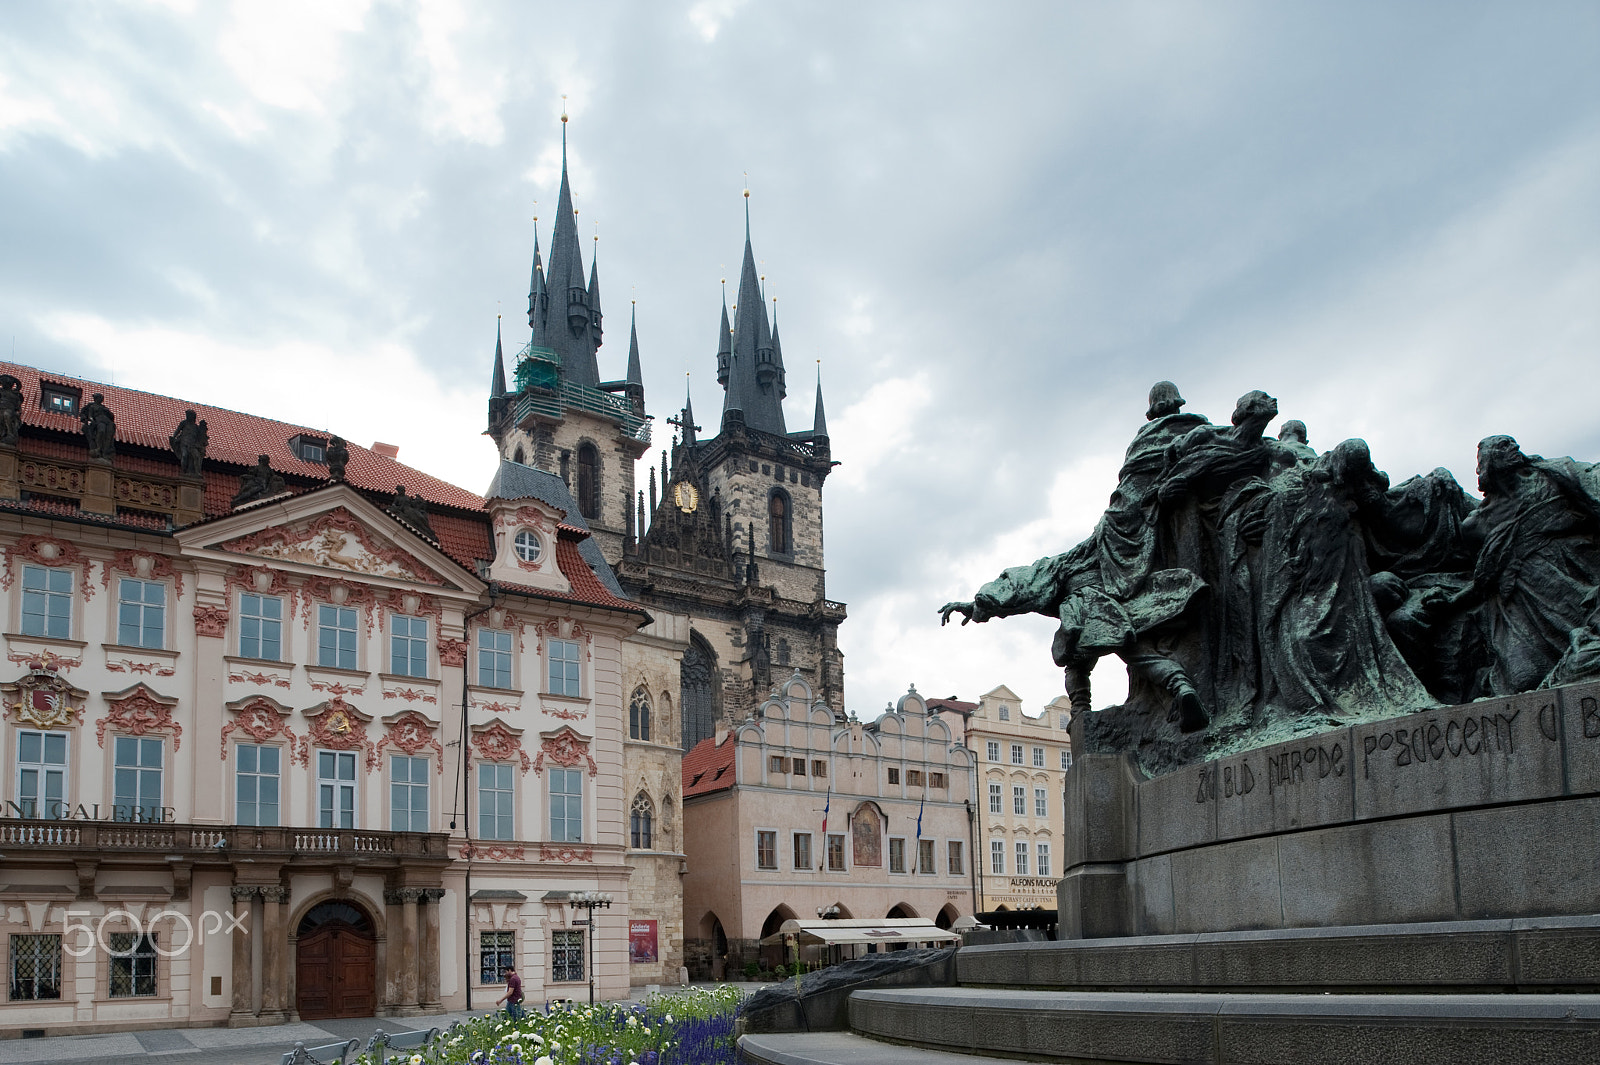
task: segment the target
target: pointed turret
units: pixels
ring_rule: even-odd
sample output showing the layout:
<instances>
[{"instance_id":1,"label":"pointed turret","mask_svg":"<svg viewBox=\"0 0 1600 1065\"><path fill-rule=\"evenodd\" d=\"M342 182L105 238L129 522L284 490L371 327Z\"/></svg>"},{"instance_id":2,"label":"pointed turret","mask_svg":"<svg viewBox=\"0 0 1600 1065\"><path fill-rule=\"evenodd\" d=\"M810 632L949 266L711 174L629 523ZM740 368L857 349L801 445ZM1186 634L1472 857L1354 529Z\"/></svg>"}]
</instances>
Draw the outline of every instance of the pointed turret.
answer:
<instances>
[{"instance_id":1,"label":"pointed turret","mask_svg":"<svg viewBox=\"0 0 1600 1065\"><path fill-rule=\"evenodd\" d=\"M585 279L566 156L565 124L567 120L563 114L563 165L549 267L546 273L547 292L543 336L536 336L535 345L555 350L560 360L560 377L568 382L593 388L600 383L595 351L599 342L599 311L591 309L590 280Z\"/></svg>"},{"instance_id":2,"label":"pointed turret","mask_svg":"<svg viewBox=\"0 0 1600 1065\"><path fill-rule=\"evenodd\" d=\"M535 245L531 275L528 308L528 326L537 333L544 315L544 299L546 292L542 261L538 237L537 224L538 220L535 216Z\"/></svg>"},{"instance_id":3,"label":"pointed turret","mask_svg":"<svg viewBox=\"0 0 1600 1065\"><path fill-rule=\"evenodd\" d=\"M741 409L748 427L783 436L786 432L781 402L784 394L782 365L775 348L763 298L750 236L747 193L747 233L738 291L724 410Z\"/></svg>"},{"instance_id":4,"label":"pointed turret","mask_svg":"<svg viewBox=\"0 0 1600 1065\"><path fill-rule=\"evenodd\" d=\"M502 397L507 393L507 387L502 345L500 320L497 316L497 335L491 383L491 399Z\"/></svg>"},{"instance_id":5,"label":"pointed turret","mask_svg":"<svg viewBox=\"0 0 1600 1065\"><path fill-rule=\"evenodd\" d=\"M590 321L596 349L602 344L602 314L601 310L598 277L598 237L596 236L592 255L588 289L588 304L590 312Z\"/></svg>"},{"instance_id":6,"label":"pointed turret","mask_svg":"<svg viewBox=\"0 0 1600 1065\"><path fill-rule=\"evenodd\" d=\"M732 353L732 335L726 298L726 289L724 283L721 319L718 336L717 359L717 381L726 390L728 386Z\"/></svg>"},{"instance_id":7,"label":"pointed turret","mask_svg":"<svg viewBox=\"0 0 1600 1065\"><path fill-rule=\"evenodd\" d=\"M697 430L692 409L692 392L686 382L686 397L682 417L682 441L684 445L694 445L697 441L696 434Z\"/></svg>"},{"instance_id":8,"label":"pointed turret","mask_svg":"<svg viewBox=\"0 0 1600 1065\"><path fill-rule=\"evenodd\" d=\"M816 393L813 434L813 441L826 441L828 437L819 367L816 388Z\"/></svg>"},{"instance_id":9,"label":"pointed turret","mask_svg":"<svg viewBox=\"0 0 1600 1065\"><path fill-rule=\"evenodd\" d=\"M636 414L643 418L645 409L645 396L636 325L637 310L636 303L631 306L630 319L630 338L625 392L633 406Z\"/></svg>"}]
</instances>

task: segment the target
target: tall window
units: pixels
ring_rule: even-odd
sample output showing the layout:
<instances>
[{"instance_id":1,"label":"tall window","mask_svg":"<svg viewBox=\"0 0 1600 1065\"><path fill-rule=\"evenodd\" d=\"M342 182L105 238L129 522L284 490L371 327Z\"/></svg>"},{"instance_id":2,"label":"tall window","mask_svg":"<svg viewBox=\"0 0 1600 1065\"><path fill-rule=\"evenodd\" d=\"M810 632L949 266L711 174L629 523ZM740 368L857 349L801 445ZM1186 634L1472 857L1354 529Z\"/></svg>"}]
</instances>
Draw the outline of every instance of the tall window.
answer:
<instances>
[{"instance_id":1,"label":"tall window","mask_svg":"<svg viewBox=\"0 0 1600 1065\"><path fill-rule=\"evenodd\" d=\"M150 648L164 648L165 618L165 586L158 582L124 578L119 581L118 630L117 642L122 645Z\"/></svg>"},{"instance_id":2,"label":"tall window","mask_svg":"<svg viewBox=\"0 0 1600 1065\"><path fill-rule=\"evenodd\" d=\"M1072 757L1069 749L1063 749L1060 753L1060 764L1062 770L1070 770L1072 763Z\"/></svg>"},{"instance_id":3,"label":"tall window","mask_svg":"<svg viewBox=\"0 0 1600 1065\"><path fill-rule=\"evenodd\" d=\"M555 768L550 771L550 839L554 842L577 842L583 839L583 823L582 770Z\"/></svg>"},{"instance_id":4,"label":"tall window","mask_svg":"<svg viewBox=\"0 0 1600 1065\"><path fill-rule=\"evenodd\" d=\"M962 841L952 840L947 842L948 871L952 875L964 875L964 849Z\"/></svg>"},{"instance_id":5,"label":"tall window","mask_svg":"<svg viewBox=\"0 0 1600 1065\"><path fill-rule=\"evenodd\" d=\"M319 606L318 665L353 670L358 668L356 620L356 611L352 608L324 604Z\"/></svg>"},{"instance_id":6,"label":"tall window","mask_svg":"<svg viewBox=\"0 0 1600 1065\"><path fill-rule=\"evenodd\" d=\"M599 460L597 450L593 444L583 443L577 450L578 479L577 490L580 510L585 518L597 519L600 515Z\"/></svg>"},{"instance_id":7,"label":"tall window","mask_svg":"<svg viewBox=\"0 0 1600 1065\"><path fill-rule=\"evenodd\" d=\"M1039 768L1045 767L1045 749L1041 747L1033 747L1031 751L1032 759L1032 766Z\"/></svg>"},{"instance_id":8,"label":"tall window","mask_svg":"<svg viewBox=\"0 0 1600 1065\"><path fill-rule=\"evenodd\" d=\"M776 832L771 830L758 830L756 834L756 846L757 868L765 870L774 870L778 868L776 853Z\"/></svg>"},{"instance_id":9,"label":"tall window","mask_svg":"<svg viewBox=\"0 0 1600 1065\"><path fill-rule=\"evenodd\" d=\"M391 649L391 673L416 677L426 677L428 673L428 619L394 614L392 618Z\"/></svg>"},{"instance_id":10,"label":"tall window","mask_svg":"<svg viewBox=\"0 0 1600 1065\"><path fill-rule=\"evenodd\" d=\"M990 844L991 874L1005 874L1005 857L1004 842L999 840L992 840Z\"/></svg>"},{"instance_id":11,"label":"tall window","mask_svg":"<svg viewBox=\"0 0 1600 1065\"><path fill-rule=\"evenodd\" d=\"M1000 814L1003 812L1002 805L1002 785L995 783L988 784L988 800L989 812L993 814Z\"/></svg>"},{"instance_id":12,"label":"tall window","mask_svg":"<svg viewBox=\"0 0 1600 1065\"><path fill-rule=\"evenodd\" d=\"M924 839L918 841L918 872L922 874L932 874L936 873L935 854L935 840Z\"/></svg>"},{"instance_id":13,"label":"tall window","mask_svg":"<svg viewBox=\"0 0 1600 1065\"><path fill-rule=\"evenodd\" d=\"M651 740L651 711L648 693L641 687L634 694L630 702L629 715L629 733L631 739L646 741Z\"/></svg>"},{"instance_id":14,"label":"tall window","mask_svg":"<svg viewBox=\"0 0 1600 1065\"><path fill-rule=\"evenodd\" d=\"M796 832L793 836L793 868L798 871L809 871L812 866L811 846L812 840L811 832Z\"/></svg>"},{"instance_id":15,"label":"tall window","mask_svg":"<svg viewBox=\"0 0 1600 1065\"><path fill-rule=\"evenodd\" d=\"M1012 790L1013 792L1013 813L1016 815L1026 815L1026 788L1023 786L1014 786Z\"/></svg>"},{"instance_id":16,"label":"tall window","mask_svg":"<svg viewBox=\"0 0 1600 1065\"><path fill-rule=\"evenodd\" d=\"M514 931L489 931L480 933L480 984L505 984L505 970L515 965L514 942Z\"/></svg>"},{"instance_id":17,"label":"tall window","mask_svg":"<svg viewBox=\"0 0 1600 1065\"><path fill-rule=\"evenodd\" d=\"M548 639L549 673L549 694L576 696L581 695L579 644L574 640Z\"/></svg>"},{"instance_id":18,"label":"tall window","mask_svg":"<svg viewBox=\"0 0 1600 1065\"><path fill-rule=\"evenodd\" d=\"M68 734L63 732L46 732L23 730L17 733L17 801L27 818L54 818L60 816L63 806L67 801L67 770Z\"/></svg>"},{"instance_id":19,"label":"tall window","mask_svg":"<svg viewBox=\"0 0 1600 1065\"><path fill-rule=\"evenodd\" d=\"M827 866L829 871L845 871L845 836L841 834L829 833L826 840L827 850Z\"/></svg>"},{"instance_id":20,"label":"tall window","mask_svg":"<svg viewBox=\"0 0 1600 1065\"><path fill-rule=\"evenodd\" d=\"M769 547L772 552L786 554L792 552L790 529L790 501L786 493L776 490L769 496Z\"/></svg>"},{"instance_id":21,"label":"tall window","mask_svg":"<svg viewBox=\"0 0 1600 1065\"><path fill-rule=\"evenodd\" d=\"M240 596L240 622L239 653L241 657L277 661L281 659L282 612L283 602L281 598L246 593Z\"/></svg>"},{"instance_id":22,"label":"tall window","mask_svg":"<svg viewBox=\"0 0 1600 1065\"><path fill-rule=\"evenodd\" d=\"M998 711L999 721L1009 721L1009 706L1001 705Z\"/></svg>"},{"instance_id":23,"label":"tall window","mask_svg":"<svg viewBox=\"0 0 1600 1065\"><path fill-rule=\"evenodd\" d=\"M906 873L905 854L905 840L901 838L889 838L889 872L894 873Z\"/></svg>"},{"instance_id":24,"label":"tall window","mask_svg":"<svg viewBox=\"0 0 1600 1065\"><path fill-rule=\"evenodd\" d=\"M391 831L427 832L429 828L428 799L430 762L429 758L397 755L391 758L391 810L390 825Z\"/></svg>"},{"instance_id":25,"label":"tall window","mask_svg":"<svg viewBox=\"0 0 1600 1065\"><path fill-rule=\"evenodd\" d=\"M120 821L159 821L162 817L164 742L159 738L117 736L114 745L114 817Z\"/></svg>"},{"instance_id":26,"label":"tall window","mask_svg":"<svg viewBox=\"0 0 1600 1065\"><path fill-rule=\"evenodd\" d=\"M576 931L556 930L552 932L551 950L552 956L552 982L579 982L584 980L584 932L580 930Z\"/></svg>"},{"instance_id":27,"label":"tall window","mask_svg":"<svg viewBox=\"0 0 1600 1065\"><path fill-rule=\"evenodd\" d=\"M9 1001L54 1000L61 998L62 938L60 934L12 934L10 938L10 968Z\"/></svg>"},{"instance_id":28,"label":"tall window","mask_svg":"<svg viewBox=\"0 0 1600 1065\"><path fill-rule=\"evenodd\" d=\"M994 762L1000 761L1000 745L998 741L987 741L986 748L986 752L987 760Z\"/></svg>"},{"instance_id":29,"label":"tall window","mask_svg":"<svg viewBox=\"0 0 1600 1065\"><path fill-rule=\"evenodd\" d=\"M478 629L478 682L480 686L507 689L512 687L511 665L512 661L511 646L512 632L489 629Z\"/></svg>"},{"instance_id":30,"label":"tall window","mask_svg":"<svg viewBox=\"0 0 1600 1065\"><path fill-rule=\"evenodd\" d=\"M1012 764L1020 765L1024 764L1023 746L1019 744L1013 744L1010 748L1010 760Z\"/></svg>"},{"instance_id":31,"label":"tall window","mask_svg":"<svg viewBox=\"0 0 1600 1065\"><path fill-rule=\"evenodd\" d=\"M1029 854L1028 843L1019 841L1015 843L1015 876L1028 876Z\"/></svg>"},{"instance_id":32,"label":"tall window","mask_svg":"<svg viewBox=\"0 0 1600 1065\"><path fill-rule=\"evenodd\" d=\"M1036 870L1038 876L1046 877L1051 875L1050 847L1049 843L1037 843L1035 848L1037 861Z\"/></svg>"},{"instance_id":33,"label":"tall window","mask_svg":"<svg viewBox=\"0 0 1600 1065\"><path fill-rule=\"evenodd\" d=\"M25 565L23 569L23 601L21 622L23 634L65 639L71 636L72 570Z\"/></svg>"},{"instance_id":34,"label":"tall window","mask_svg":"<svg viewBox=\"0 0 1600 1065\"><path fill-rule=\"evenodd\" d=\"M1048 816L1047 811L1047 790L1044 788L1034 788L1034 815L1041 818Z\"/></svg>"},{"instance_id":35,"label":"tall window","mask_svg":"<svg viewBox=\"0 0 1600 1065\"><path fill-rule=\"evenodd\" d=\"M1070 728L1070 713L1063 713L1059 715L1059 729L1066 730Z\"/></svg>"},{"instance_id":36,"label":"tall window","mask_svg":"<svg viewBox=\"0 0 1600 1065\"><path fill-rule=\"evenodd\" d=\"M630 844L633 849L652 850L653 823L654 819L653 806L648 795L641 791L634 799L630 812Z\"/></svg>"},{"instance_id":37,"label":"tall window","mask_svg":"<svg viewBox=\"0 0 1600 1065\"><path fill-rule=\"evenodd\" d=\"M356 756L355 752L318 751L318 826L322 828L354 828L356 824Z\"/></svg>"},{"instance_id":38,"label":"tall window","mask_svg":"<svg viewBox=\"0 0 1600 1065\"><path fill-rule=\"evenodd\" d=\"M514 823L514 783L513 766L508 763L479 763L478 770L479 838L487 840L515 840Z\"/></svg>"},{"instance_id":39,"label":"tall window","mask_svg":"<svg viewBox=\"0 0 1600 1065\"><path fill-rule=\"evenodd\" d=\"M235 747L236 767L236 809L235 822L240 825L261 826L280 826L281 749L276 746L240 744Z\"/></svg>"},{"instance_id":40,"label":"tall window","mask_svg":"<svg viewBox=\"0 0 1600 1065\"><path fill-rule=\"evenodd\" d=\"M140 935L132 932L112 932L110 936L109 997L144 997L157 995L155 937L151 934Z\"/></svg>"}]
</instances>

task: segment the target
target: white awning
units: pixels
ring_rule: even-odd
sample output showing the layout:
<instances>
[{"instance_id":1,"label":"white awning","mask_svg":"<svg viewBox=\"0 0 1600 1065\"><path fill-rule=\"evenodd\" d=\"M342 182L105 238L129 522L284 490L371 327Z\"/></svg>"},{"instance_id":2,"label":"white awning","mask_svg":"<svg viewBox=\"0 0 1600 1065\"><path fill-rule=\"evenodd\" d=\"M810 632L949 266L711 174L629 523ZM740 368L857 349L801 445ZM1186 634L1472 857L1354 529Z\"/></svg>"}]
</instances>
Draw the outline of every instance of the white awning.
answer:
<instances>
[{"instance_id":1,"label":"white awning","mask_svg":"<svg viewBox=\"0 0 1600 1065\"><path fill-rule=\"evenodd\" d=\"M826 945L883 943L912 945L917 944L960 942L959 934L938 927L932 920L924 918L887 918L877 920L861 919L785 921L778 932L761 940L762 945L783 944L789 936L797 937L799 945Z\"/></svg>"}]
</instances>

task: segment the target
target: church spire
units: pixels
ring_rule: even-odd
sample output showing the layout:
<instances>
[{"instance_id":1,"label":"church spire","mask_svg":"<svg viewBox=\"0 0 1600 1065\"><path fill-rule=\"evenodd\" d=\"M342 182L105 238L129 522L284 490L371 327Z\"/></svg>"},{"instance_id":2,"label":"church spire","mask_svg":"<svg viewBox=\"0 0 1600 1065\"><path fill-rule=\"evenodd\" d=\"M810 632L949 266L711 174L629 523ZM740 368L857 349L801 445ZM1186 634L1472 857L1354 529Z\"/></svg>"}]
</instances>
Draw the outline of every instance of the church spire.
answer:
<instances>
[{"instance_id":1,"label":"church spire","mask_svg":"<svg viewBox=\"0 0 1600 1065\"><path fill-rule=\"evenodd\" d=\"M507 382L504 364L500 317L497 315L497 331L495 351L491 382L491 399L502 397L507 393Z\"/></svg>"},{"instance_id":2,"label":"church spire","mask_svg":"<svg viewBox=\"0 0 1600 1065\"><path fill-rule=\"evenodd\" d=\"M682 414L682 444L691 446L697 442L696 432L698 427L695 425L692 407L692 390L689 383L689 376L686 372L686 394L685 403Z\"/></svg>"},{"instance_id":3,"label":"church spire","mask_svg":"<svg viewBox=\"0 0 1600 1065\"><path fill-rule=\"evenodd\" d=\"M559 357L561 378L571 383L594 388L600 383L595 350L600 344L600 315L592 300L590 290L597 277L585 278L566 155L566 124L569 116L562 114L563 164L549 266L545 278L547 288L541 346L554 350Z\"/></svg>"},{"instance_id":4,"label":"church spire","mask_svg":"<svg viewBox=\"0 0 1600 1065\"><path fill-rule=\"evenodd\" d=\"M732 335L726 297L726 283L724 278L722 286L722 306L721 319L718 336L717 357L717 382L727 390L729 382L732 347Z\"/></svg>"},{"instance_id":5,"label":"church spire","mask_svg":"<svg viewBox=\"0 0 1600 1065\"><path fill-rule=\"evenodd\" d=\"M813 440L828 440L828 433L825 415L822 389L820 377L820 359L818 359L813 436Z\"/></svg>"},{"instance_id":6,"label":"church spire","mask_svg":"<svg viewBox=\"0 0 1600 1065\"><path fill-rule=\"evenodd\" d=\"M645 395L637 333L637 308L635 300L631 305L630 338L625 391L636 415L642 418L645 416Z\"/></svg>"},{"instance_id":7,"label":"church spire","mask_svg":"<svg viewBox=\"0 0 1600 1065\"><path fill-rule=\"evenodd\" d=\"M543 320L545 310L543 303L546 293L544 274L537 229L538 217L533 218L535 231L535 244L528 299L528 326L537 333Z\"/></svg>"},{"instance_id":8,"label":"church spire","mask_svg":"<svg viewBox=\"0 0 1600 1065\"><path fill-rule=\"evenodd\" d=\"M742 409L747 426L778 435L786 433L781 401L784 395L782 364L775 351L749 232L748 190L745 190L747 231L736 305L738 311L734 324L725 409ZM722 375L719 355L719 380Z\"/></svg>"},{"instance_id":9,"label":"church spire","mask_svg":"<svg viewBox=\"0 0 1600 1065\"><path fill-rule=\"evenodd\" d=\"M595 347L598 348L602 342L602 315L600 301L598 277L598 232L594 237L594 245L591 257L590 273L588 285L588 296Z\"/></svg>"}]
</instances>

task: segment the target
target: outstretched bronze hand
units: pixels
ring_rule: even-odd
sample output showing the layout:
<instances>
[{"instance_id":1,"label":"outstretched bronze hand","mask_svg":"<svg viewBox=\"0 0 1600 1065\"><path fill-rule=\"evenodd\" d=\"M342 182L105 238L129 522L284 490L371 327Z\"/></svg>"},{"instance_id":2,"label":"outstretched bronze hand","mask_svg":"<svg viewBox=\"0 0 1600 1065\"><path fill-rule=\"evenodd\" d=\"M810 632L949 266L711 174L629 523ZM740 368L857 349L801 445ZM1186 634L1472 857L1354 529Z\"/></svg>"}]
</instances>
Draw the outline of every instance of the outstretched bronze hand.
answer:
<instances>
[{"instance_id":1,"label":"outstretched bronze hand","mask_svg":"<svg viewBox=\"0 0 1600 1065\"><path fill-rule=\"evenodd\" d=\"M948 603L939 609L941 617L941 626L948 624L950 617L953 613L961 613L963 626L972 621L975 608L975 604L969 601Z\"/></svg>"}]
</instances>

